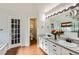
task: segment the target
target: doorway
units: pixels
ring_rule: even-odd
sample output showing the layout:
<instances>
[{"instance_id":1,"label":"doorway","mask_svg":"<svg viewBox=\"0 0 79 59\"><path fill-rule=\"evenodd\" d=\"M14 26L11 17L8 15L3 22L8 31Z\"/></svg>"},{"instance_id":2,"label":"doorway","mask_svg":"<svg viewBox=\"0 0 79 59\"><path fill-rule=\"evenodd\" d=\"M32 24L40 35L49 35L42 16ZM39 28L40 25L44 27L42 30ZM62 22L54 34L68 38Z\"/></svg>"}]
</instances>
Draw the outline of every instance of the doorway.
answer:
<instances>
[{"instance_id":1,"label":"doorway","mask_svg":"<svg viewBox=\"0 0 79 59\"><path fill-rule=\"evenodd\" d=\"M37 19L35 18L30 18L30 45L37 44Z\"/></svg>"}]
</instances>

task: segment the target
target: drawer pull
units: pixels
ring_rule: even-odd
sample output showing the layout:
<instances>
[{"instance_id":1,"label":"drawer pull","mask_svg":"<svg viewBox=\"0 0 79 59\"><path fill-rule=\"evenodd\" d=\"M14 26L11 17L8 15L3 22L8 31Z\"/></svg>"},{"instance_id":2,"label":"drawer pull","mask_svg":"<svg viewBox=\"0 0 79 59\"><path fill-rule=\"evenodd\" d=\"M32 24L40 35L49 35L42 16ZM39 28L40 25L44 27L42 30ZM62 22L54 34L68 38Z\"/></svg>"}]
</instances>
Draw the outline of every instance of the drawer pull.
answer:
<instances>
[{"instance_id":1,"label":"drawer pull","mask_svg":"<svg viewBox=\"0 0 79 59\"><path fill-rule=\"evenodd\" d=\"M45 42L47 42L46 40Z\"/></svg>"},{"instance_id":2,"label":"drawer pull","mask_svg":"<svg viewBox=\"0 0 79 59\"><path fill-rule=\"evenodd\" d=\"M72 55L74 54L70 53L68 54Z\"/></svg>"},{"instance_id":3,"label":"drawer pull","mask_svg":"<svg viewBox=\"0 0 79 59\"><path fill-rule=\"evenodd\" d=\"M46 43L45 45L47 45Z\"/></svg>"},{"instance_id":4,"label":"drawer pull","mask_svg":"<svg viewBox=\"0 0 79 59\"><path fill-rule=\"evenodd\" d=\"M57 51L55 49L52 50Z\"/></svg>"},{"instance_id":5,"label":"drawer pull","mask_svg":"<svg viewBox=\"0 0 79 59\"><path fill-rule=\"evenodd\" d=\"M55 45L52 46L57 47Z\"/></svg>"}]
</instances>

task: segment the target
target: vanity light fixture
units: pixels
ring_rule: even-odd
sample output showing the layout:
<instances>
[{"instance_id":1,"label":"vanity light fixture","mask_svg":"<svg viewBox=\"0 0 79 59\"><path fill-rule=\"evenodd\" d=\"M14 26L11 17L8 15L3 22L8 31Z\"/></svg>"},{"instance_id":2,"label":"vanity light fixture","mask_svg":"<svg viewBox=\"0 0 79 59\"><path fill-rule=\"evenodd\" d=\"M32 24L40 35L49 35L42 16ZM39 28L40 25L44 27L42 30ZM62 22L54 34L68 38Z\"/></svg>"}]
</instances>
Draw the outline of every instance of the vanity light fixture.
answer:
<instances>
[{"instance_id":1,"label":"vanity light fixture","mask_svg":"<svg viewBox=\"0 0 79 59\"><path fill-rule=\"evenodd\" d=\"M60 12L57 12L57 16L59 13Z\"/></svg>"},{"instance_id":2,"label":"vanity light fixture","mask_svg":"<svg viewBox=\"0 0 79 59\"><path fill-rule=\"evenodd\" d=\"M74 9L75 7L74 6L70 6L69 9Z\"/></svg>"},{"instance_id":3,"label":"vanity light fixture","mask_svg":"<svg viewBox=\"0 0 79 59\"><path fill-rule=\"evenodd\" d=\"M56 13L53 14L56 15Z\"/></svg>"},{"instance_id":4,"label":"vanity light fixture","mask_svg":"<svg viewBox=\"0 0 79 59\"><path fill-rule=\"evenodd\" d=\"M79 6L79 3L77 3L76 6Z\"/></svg>"},{"instance_id":5,"label":"vanity light fixture","mask_svg":"<svg viewBox=\"0 0 79 59\"><path fill-rule=\"evenodd\" d=\"M57 13L56 14L57 16Z\"/></svg>"},{"instance_id":6,"label":"vanity light fixture","mask_svg":"<svg viewBox=\"0 0 79 59\"><path fill-rule=\"evenodd\" d=\"M59 13L63 13L63 11L59 11Z\"/></svg>"},{"instance_id":7,"label":"vanity light fixture","mask_svg":"<svg viewBox=\"0 0 79 59\"><path fill-rule=\"evenodd\" d=\"M53 14L54 15L48 16L48 18L59 14L67 11L70 9L72 10L73 9L78 6L79 8L79 4L78 2L75 6L71 6L66 9L66 8L61 11L58 12Z\"/></svg>"},{"instance_id":8,"label":"vanity light fixture","mask_svg":"<svg viewBox=\"0 0 79 59\"><path fill-rule=\"evenodd\" d=\"M49 16L52 17L52 15Z\"/></svg>"},{"instance_id":9,"label":"vanity light fixture","mask_svg":"<svg viewBox=\"0 0 79 59\"><path fill-rule=\"evenodd\" d=\"M52 15L55 16L55 13Z\"/></svg>"},{"instance_id":10,"label":"vanity light fixture","mask_svg":"<svg viewBox=\"0 0 79 59\"><path fill-rule=\"evenodd\" d=\"M68 11L70 9L63 9L64 12Z\"/></svg>"}]
</instances>

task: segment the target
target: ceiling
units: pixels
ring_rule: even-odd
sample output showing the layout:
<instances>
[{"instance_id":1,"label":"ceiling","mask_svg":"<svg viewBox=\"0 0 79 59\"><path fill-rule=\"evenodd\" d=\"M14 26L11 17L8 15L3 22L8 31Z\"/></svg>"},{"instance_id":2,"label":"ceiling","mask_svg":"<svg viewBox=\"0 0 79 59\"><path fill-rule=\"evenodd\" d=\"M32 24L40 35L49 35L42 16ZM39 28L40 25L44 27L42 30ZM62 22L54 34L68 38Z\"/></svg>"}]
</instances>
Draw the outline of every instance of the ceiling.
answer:
<instances>
[{"instance_id":1,"label":"ceiling","mask_svg":"<svg viewBox=\"0 0 79 59\"><path fill-rule=\"evenodd\" d=\"M0 3L0 8L1 8L14 11L18 13L25 14L35 14L41 12L47 12L52 8L53 8L59 4L56 3Z\"/></svg>"}]
</instances>

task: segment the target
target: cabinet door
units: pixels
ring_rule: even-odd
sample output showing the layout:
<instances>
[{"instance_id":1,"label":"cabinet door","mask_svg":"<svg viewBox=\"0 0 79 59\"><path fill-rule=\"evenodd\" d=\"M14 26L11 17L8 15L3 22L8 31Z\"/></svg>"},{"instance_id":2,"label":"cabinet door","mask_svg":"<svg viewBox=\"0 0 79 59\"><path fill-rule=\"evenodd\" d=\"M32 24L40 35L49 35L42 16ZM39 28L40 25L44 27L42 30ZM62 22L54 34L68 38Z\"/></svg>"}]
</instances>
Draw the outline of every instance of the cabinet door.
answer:
<instances>
[{"instance_id":1,"label":"cabinet door","mask_svg":"<svg viewBox=\"0 0 79 59\"><path fill-rule=\"evenodd\" d=\"M50 41L46 40L44 42L44 50L48 55L49 53L49 42Z\"/></svg>"},{"instance_id":2,"label":"cabinet door","mask_svg":"<svg viewBox=\"0 0 79 59\"><path fill-rule=\"evenodd\" d=\"M68 52L67 51L65 48L62 48L62 55L67 55Z\"/></svg>"},{"instance_id":3,"label":"cabinet door","mask_svg":"<svg viewBox=\"0 0 79 59\"><path fill-rule=\"evenodd\" d=\"M56 55L56 53L52 51L54 50L50 49L49 51L49 55Z\"/></svg>"},{"instance_id":4,"label":"cabinet door","mask_svg":"<svg viewBox=\"0 0 79 59\"><path fill-rule=\"evenodd\" d=\"M57 55L61 55L62 50L61 49L63 48L57 45L54 46L56 46L55 50L56 48L56 53Z\"/></svg>"},{"instance_id":5,"label":"cabinet door","mask_svg":"<svg viewBox=\"0 0 79 59\"><path fill-rule=\"evenodd\" d=\"M52 46L55 44L51 42L49 42L49 55L56 55L56 47Z\"/></svg>"},{"instance_id":6,"label":"cabinet door","mask_svg":"<svg viewBox=\"0 0 79 59\"><path fill-rule=\"evenodd\" d=\"M45 53L49 54L49 41L44 38L40 37L39 42L39 46Z\"/></svg>"},{"instance_id":7,"label":"cabinet door","mask_svg":"<svg viewBox=\"0 0 79 59\"><path fill-rule=\"evenodd\" d=\"M49 54L52 55L56 55L57 53L56 54L56 49L55 49L51 47L49 51L50 51Z\"/></svg>"}]
</instances>

